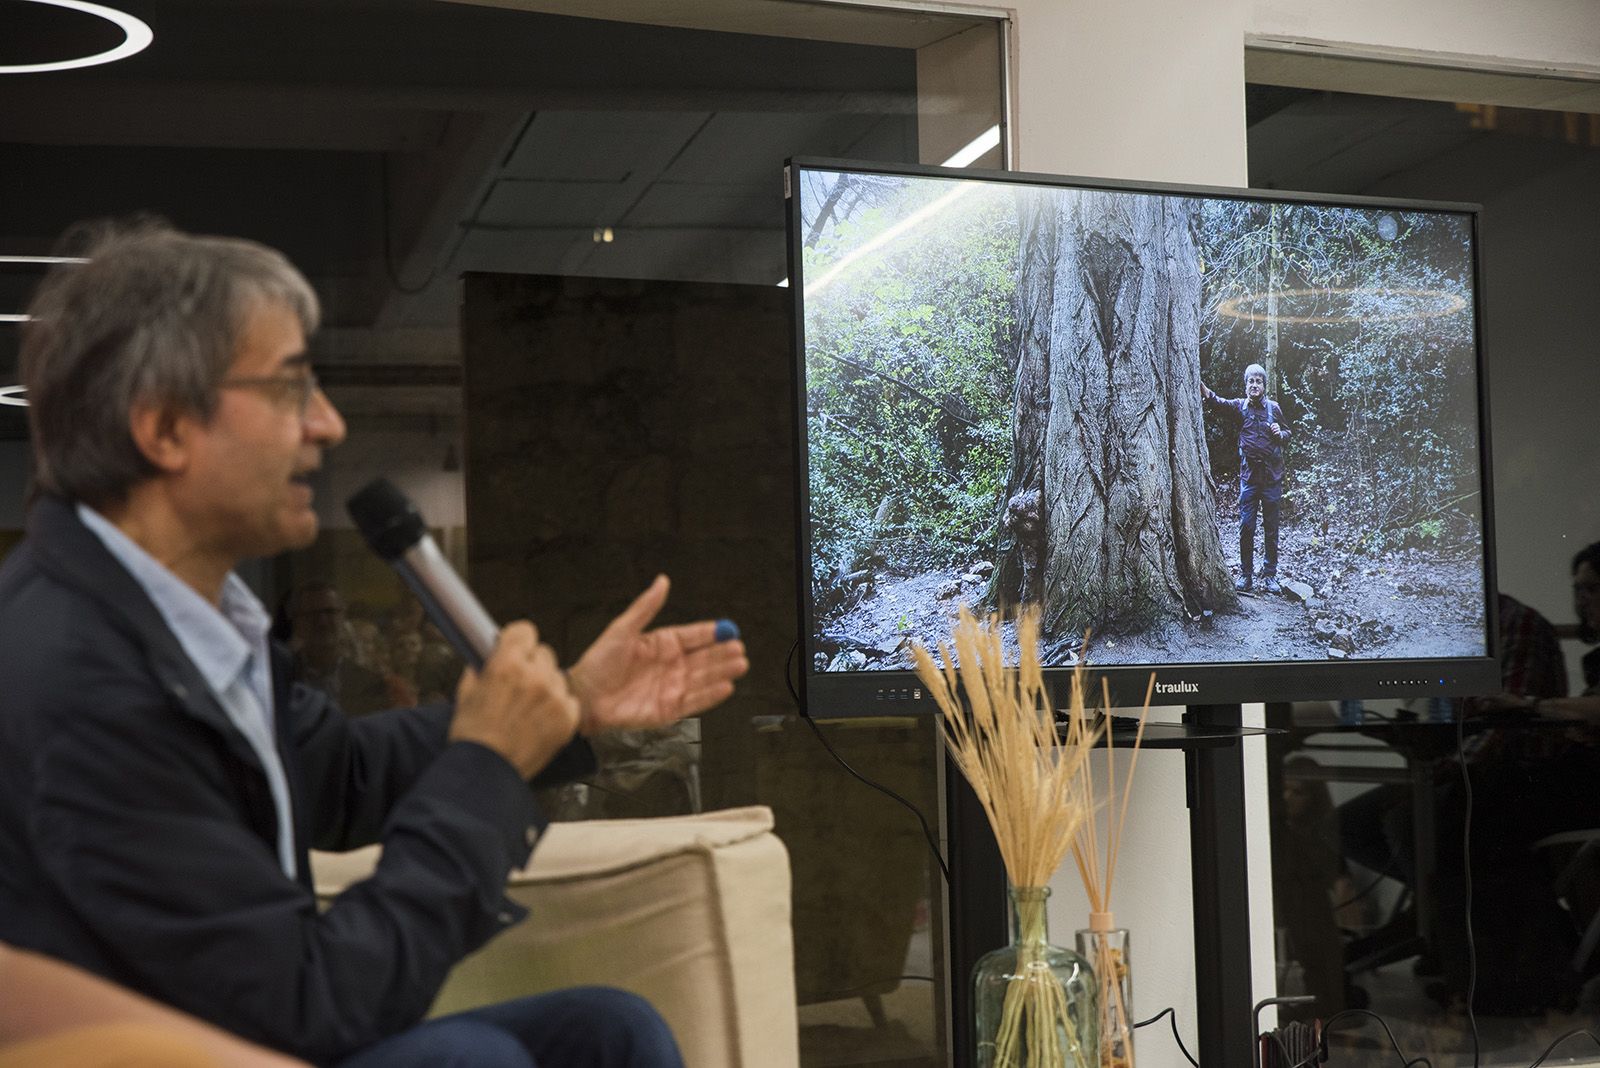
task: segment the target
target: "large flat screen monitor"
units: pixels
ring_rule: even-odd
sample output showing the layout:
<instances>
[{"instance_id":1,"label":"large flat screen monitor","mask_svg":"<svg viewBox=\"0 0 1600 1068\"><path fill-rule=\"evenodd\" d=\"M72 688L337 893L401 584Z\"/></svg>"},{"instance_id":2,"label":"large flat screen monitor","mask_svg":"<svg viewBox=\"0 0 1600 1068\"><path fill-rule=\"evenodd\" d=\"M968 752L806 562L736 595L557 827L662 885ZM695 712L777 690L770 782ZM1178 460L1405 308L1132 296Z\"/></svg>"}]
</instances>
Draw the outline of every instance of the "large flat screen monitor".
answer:
<instances>
[{"instance_id":1,"label":"large flat screen monitor","mask_svg":"<svg viewBox=\"0 0 1600 1068\"><path fill-rule=\"evenodd\" d=\"M958 605L985 614L1032 604L1042 612L1044 663L1059 678L1082 659L1113 685L1115 704L1140 704L1153 669L1157 704L1455 695L1496 691L1487 437L1474 208L1469 206L1149 185L1045 176L791 160L787 174L797 373L803 694L813 715L930 711L911 668L911 644L946 641Z\"/></svg>"}]
</instances>

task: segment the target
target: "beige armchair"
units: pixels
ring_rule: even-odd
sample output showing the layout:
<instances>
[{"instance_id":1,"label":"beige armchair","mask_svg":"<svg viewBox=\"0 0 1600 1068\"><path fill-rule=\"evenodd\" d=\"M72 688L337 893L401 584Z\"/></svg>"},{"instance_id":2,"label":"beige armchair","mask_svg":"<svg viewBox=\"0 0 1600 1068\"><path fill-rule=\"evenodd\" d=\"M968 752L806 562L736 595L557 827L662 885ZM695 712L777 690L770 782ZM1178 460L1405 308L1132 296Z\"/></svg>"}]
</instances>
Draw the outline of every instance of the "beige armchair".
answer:
<instances>
[{"instance_id":1,"label":"beige armchair","mask_svg":"<svg viewBox=\"0 0 1600 1068\"><path fill-rule=\"evenodd\" d=\"M788 855L772 832L772 813L762 806L682 816L552 824L527 867L511 876L507 894L530 909L529 917L456 966L432 1009L437 1015L574 984L603 984L630 990L650 1000L671 1025L689 1068L798 1068L798 1039ZM312 854L318 895L327 899L372 872L379 850L375 847L342 854Z\"/></svg>"}]
</instances>

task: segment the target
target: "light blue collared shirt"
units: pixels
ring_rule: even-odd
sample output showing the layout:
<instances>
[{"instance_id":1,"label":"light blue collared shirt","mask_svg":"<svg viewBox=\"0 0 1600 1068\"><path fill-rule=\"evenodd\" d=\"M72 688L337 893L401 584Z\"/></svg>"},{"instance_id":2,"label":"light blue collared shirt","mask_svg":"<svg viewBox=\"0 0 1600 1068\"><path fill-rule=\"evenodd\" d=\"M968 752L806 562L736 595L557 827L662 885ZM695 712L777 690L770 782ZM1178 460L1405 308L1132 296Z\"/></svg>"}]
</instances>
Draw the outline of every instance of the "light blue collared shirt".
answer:
<instances>
[{"instance_id":1,"label":"light blue collared shirt","mask_svg":"<svg viewBox=\"0 0 1600 1068\"><path fill-rule=\"evenodd\" d=\"M180 579L103 516L79 502L76 514L145 591L229 718L259 758L275 805L278 827L278 859L286 876L294 880L297 870L290 799L283 764L274 739L273 722L274 711L268 641L271 618L255 595L236 574L229 573L222 589L220 610Z\"/></svg>"}]
</instances>

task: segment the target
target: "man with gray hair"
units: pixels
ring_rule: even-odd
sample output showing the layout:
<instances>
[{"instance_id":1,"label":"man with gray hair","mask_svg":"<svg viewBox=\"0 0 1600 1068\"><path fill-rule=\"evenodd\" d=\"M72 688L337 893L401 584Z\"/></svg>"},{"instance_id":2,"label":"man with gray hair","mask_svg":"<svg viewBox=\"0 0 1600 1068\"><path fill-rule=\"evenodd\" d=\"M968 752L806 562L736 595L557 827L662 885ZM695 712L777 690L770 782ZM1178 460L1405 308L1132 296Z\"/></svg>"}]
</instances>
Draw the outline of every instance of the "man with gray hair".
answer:
<instances>
[{"instance_id":1,"label":"man with gray hair","mask_svg":"<svg viewBox=\"0 0 1600 1068\"><path fill-rule=\"evenodd\" d=\"M1263 543L1262 588L1271 594L1282 591L1277 577L1279 523L1284 463L1282 443L1288 440L1290 432L1280 406L1266 396L1266 371L1260 364L1251 363L1244 373L1245 398L1222 398L1202 383L1202 395L1207 406L1227 412L1239 422L1239 525L1240 573L1234 584L1241 593L1253 588L1253 555L1258 507L1263 519Z\"/></svg>"},{"instance_id":2,"label":"man with gray hair","mask_svg":"<svg viewBox=\"0 0 1600 1068\"><path fill-rule=\"evenodd\" d=\"M529 622L507 625L482 671L464 673L453 704L346 719L324 692L290 682L286 651L269 644L267 612L233 570L243 560L307 546L318 533L310 480L346 427L314 376L304 344L319 315L311 288L280 254L256 244L148 226L109 237L40 286L22 344L35 467L26 538L0 570L0 940L67 960L267 1045L325 1064L397 1068L413 1065L679 1065L673 1038L650 1006L620 990L567 990L419 1024L449 968L522 914L502 893L506 874L524 863L546 823L526 785L575 734L670 724L722 701L748 667L742 646L711 621L646 630L668 594L661 576L564 673ZM378 840L385 846L377 872L319 912L308 873L308 847L349 848Z\"/></svg>"}]
</instances>

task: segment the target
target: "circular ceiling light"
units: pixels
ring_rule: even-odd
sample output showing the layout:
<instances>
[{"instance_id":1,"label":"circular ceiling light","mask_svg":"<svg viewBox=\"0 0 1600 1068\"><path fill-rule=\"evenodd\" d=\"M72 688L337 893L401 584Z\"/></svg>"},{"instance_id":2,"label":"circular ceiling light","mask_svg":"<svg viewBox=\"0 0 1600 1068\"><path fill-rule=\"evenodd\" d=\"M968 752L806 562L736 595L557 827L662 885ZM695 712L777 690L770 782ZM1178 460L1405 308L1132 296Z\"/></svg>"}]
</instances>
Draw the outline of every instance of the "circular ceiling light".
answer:
<instances>
[{"instance_id":1,"label":"circular ceiling light","mask_svg":"<svg viewBox=\"0 0 1600 1068\"><path fill-rule=\"evenodd\" d=\"M21 407L28 407L28 402L23 395L26 391L26 386L18 384L16 385L0 386L0 405L5 405Z\"/></svg>"},{"instance_id":2,"label":"circular ceiling light","mask_svg":"<svg viewBox=\"0 0 1600 1068\"><path fill-rule=\"evenodd\" d=\"M131 14L112 8L79 0L22 0L85 13L109 21L123 32L124 40L116 47L96 54L59 61L31 64L0 65L0 74L39 73L74 69L115 62L143 51L153 40L153 33L148 24Z\"/></svg>"}]
</instances>

